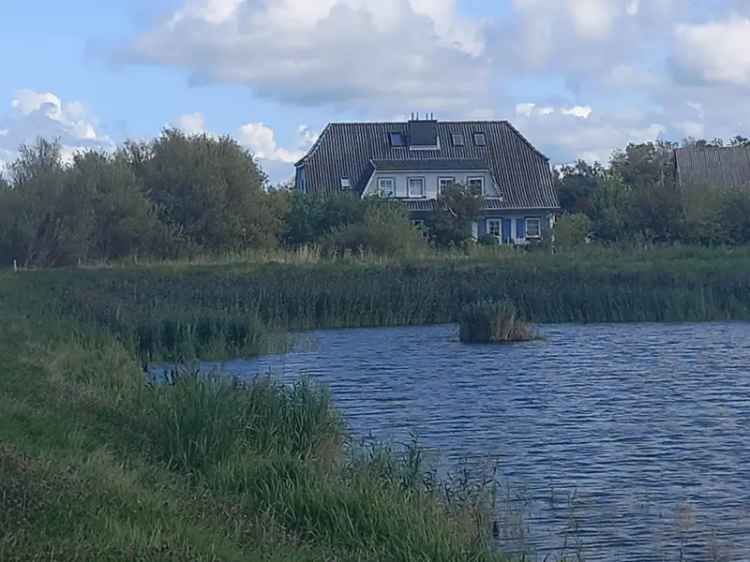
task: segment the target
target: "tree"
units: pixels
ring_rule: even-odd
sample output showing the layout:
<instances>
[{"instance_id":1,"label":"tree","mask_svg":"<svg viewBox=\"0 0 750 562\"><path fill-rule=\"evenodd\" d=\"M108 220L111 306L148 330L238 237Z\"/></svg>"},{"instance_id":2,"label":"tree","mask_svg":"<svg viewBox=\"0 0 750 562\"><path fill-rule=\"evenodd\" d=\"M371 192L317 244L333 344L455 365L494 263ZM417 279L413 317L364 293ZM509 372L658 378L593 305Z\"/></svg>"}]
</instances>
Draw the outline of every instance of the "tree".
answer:
<instances>
[{"instance_id":1,"label":"tree","mask_svg":"<svg viewBox=\"0 0 750 562\"><path fill-rule=\"evenodd\" d=\"M179 131L168 129L158 139L146 144L128 144L124 153L151 201L157 205L160 219L196 247L211 251L235 250L250 247L266 247L276 245L282 226L282 217L275 215L275 209L265 191L266 177L250 153L229 137L214 138L207 135L189 136Z\"/></svg>"},{"instance_id":2,"label":"tree","mask_svg":"<svg viewBox=\"0 0 750 562\"><path fill-rule=\"evenodd\" d=\"M611 242L623 240L631 236L629 229L629 218L631 210L632 189L623 182L620 178L609 173L598 190L594 194L591 213L592 223L592 231L596 240Z\"/></svg>"},{"instance_id":3,"label":"tree","mask_svg":"<svg viewBox=\"0 0 750 562\"><path fill-rule=\"evenodd\" d=\"M575 165L562 167L556 174L555 181L561 208L567 213L590 213L593 205L593 198L606 174L604 168L598 163L591 165L580 159Z\"/></svg>"},{"instance_id":4,"label":"tree","mask_svg":"<svg viewBox=\"0 0 750 562\"><path fill-rule=\"evenodd\" d=\"M67 189L65 178L66 171L63 165L59 143L40 139L33 145L20 147L19 157L10 167L11 189L7 192L9 221L5 228L8 238L5 251L11 254L5 258L16 259L25 266L53 266L74 263L85 256L89 228L91 221L89 209L80 199L78 191Z\"/></svg>"},{"instance_id":5,"label":"tree","mask_svg":"<svg viewBox=\"0 0 750 562\"><path fill-rule=\"evenodd\" d=\"M167 226L158 221L157 208L147 197L124 153L112 155L100 152L90 151L75 156L66 181L70 191L81 192L81 203L91 208L90 243L86 257L97 259L114 259L132 255L153 255L164 256L173 254L176 250L176 238Z\"/></svg>"},{"instance_id":6,"label":"tree","mask_svg":"<svg viewBox=\"0 0 750 562\"><path fill-rule=\"evenodd\" d=\"M466 243L472 236L470 224L478 220L484 201L482 196L474 192L461 184L455 183L444 188L438 198L435 210L428 224L431 238L435 245L441 247L460 246Z\"/></svg>"}]
</instances>

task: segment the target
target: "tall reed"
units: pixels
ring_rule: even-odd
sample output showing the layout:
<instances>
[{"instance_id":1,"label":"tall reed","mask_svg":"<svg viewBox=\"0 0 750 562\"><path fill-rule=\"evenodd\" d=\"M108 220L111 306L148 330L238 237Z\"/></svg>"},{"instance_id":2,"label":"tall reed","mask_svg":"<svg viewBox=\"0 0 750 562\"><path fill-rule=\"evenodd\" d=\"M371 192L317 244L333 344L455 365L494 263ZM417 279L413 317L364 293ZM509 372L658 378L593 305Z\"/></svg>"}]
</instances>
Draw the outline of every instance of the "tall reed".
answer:
<instances>
[{"instance_id":1,"label":"tall reed","mask_svg":"<svg viewBox=\"0 0 750 562\"><path fill-rule=\"evenodd\" d=\"M530 341L540 337L532 326L521 318L515 305L509 301L503 301L498 303L490 302L480 302L466 307L462 312L459 319L459 336L461 341L467 343L504 343Z\"/></svg>"}]
</instances>

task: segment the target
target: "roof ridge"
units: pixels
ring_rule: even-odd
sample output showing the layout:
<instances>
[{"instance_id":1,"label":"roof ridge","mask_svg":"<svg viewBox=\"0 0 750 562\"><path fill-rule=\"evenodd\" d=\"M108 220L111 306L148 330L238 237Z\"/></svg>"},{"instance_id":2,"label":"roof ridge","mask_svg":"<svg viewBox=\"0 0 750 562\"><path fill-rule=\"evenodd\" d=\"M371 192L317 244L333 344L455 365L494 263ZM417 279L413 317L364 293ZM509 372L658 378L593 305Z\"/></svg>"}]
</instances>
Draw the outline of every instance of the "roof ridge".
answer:
<instances>
[{"instance_id":1,"label":"roof ridge","mask_svg":"<svg viewBox=\"0 0 750 562\"><path fill-rule=\"evenodd\" d=\"M411 122L421 122L419 121L330 121L329 126L342 125L407 125ZM499 119L495 120L442 120L434 121L437 125L446 124L498 124L507 123L507 120Z\"/></svg>"}]
</instances>

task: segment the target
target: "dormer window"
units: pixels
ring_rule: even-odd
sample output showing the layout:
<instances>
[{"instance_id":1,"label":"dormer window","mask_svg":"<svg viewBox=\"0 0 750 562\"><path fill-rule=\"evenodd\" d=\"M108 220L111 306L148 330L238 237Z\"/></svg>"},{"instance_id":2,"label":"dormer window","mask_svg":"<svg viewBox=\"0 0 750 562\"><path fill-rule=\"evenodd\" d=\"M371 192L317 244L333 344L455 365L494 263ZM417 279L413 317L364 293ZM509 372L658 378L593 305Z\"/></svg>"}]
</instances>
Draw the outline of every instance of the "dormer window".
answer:
<instances>
[{"instance_id":1,"label":"dormer window","mask_svg":"<svg viewBox=\"0 0 750 562\"><path fill-rule=\"evenodd\" d=\"M474 144L477 146L486 146L487 142L486 141L486 134L482 132L475 132L473 136L474 138Z\"/></svg>"},{"instance_id":2,"label":"dormer window","mask_svg":"<svg viewBox=\"0 0 750 562\"><path fill-rule=\"evenodd\" d=\"M390 143L392 147L402 147L406 146L405 138L403 133L399 132L390 132L389 135Z\"/></svg>"},{"instance_id":3,"label":"dormer window","mask_svg":"<svg viewBox=\"0 0 750 562\"><path fill-rule=\"evenodd\" d=\"M351 189L351 182L350 178L346 177L342 177L341 180L341 187L343 190L347 190Z\"/></svg>"},{"instance_id":4,"label":"dormer window","mask_svg":"<svg viewBox=\"0 0 750 562\"><path fill-rule=\"evenodd\" d=\"M452 144L455 146L465 146L465 139L463 134L452 134Z\"/></svg>"},{"instance_id":5,"label":"dormer window","mask_svg":"<svg viewBox=\"0 0 750 562\"><path fill-rule=\"evenodd\" d=\"M467 186L469 190L473 195L478 196L484 196L484 177L478 176L480 177L471 177L467 178Z\"/></svg>"}]
</instances>

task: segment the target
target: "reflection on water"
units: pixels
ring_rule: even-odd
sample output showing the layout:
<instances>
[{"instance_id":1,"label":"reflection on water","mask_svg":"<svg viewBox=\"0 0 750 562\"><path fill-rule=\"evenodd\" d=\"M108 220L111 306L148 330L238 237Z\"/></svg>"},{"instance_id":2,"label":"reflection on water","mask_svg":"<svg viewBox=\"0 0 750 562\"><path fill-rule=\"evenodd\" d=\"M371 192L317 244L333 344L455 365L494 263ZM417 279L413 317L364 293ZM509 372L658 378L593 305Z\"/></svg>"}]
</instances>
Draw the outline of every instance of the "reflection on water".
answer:
<instances>
[{"instance_id":1,"label":"reflection on water","mask_svg":"<svg viewBox=\"0 0 750 562\"><path fill-rule=\"evenodd\" d=\"M355 434L405 442L412 432L418 433L423 444L439 452L443 467L457 466L460 461L497 460L502 481L510 484L509 501L500 504L509 521L521 521L507 541L516 545L518 535L542 557L567 545L569 554L579 552L591 560L750 560L750 350L750 323L723 324L544 326L545 341L507 346L469 346L458 343L454 326L322 331L309 334L294 353L220 364L223 369L242 377L271 372L285 380L305 374L329 387Z\"/></svg>"}]
</instances>

